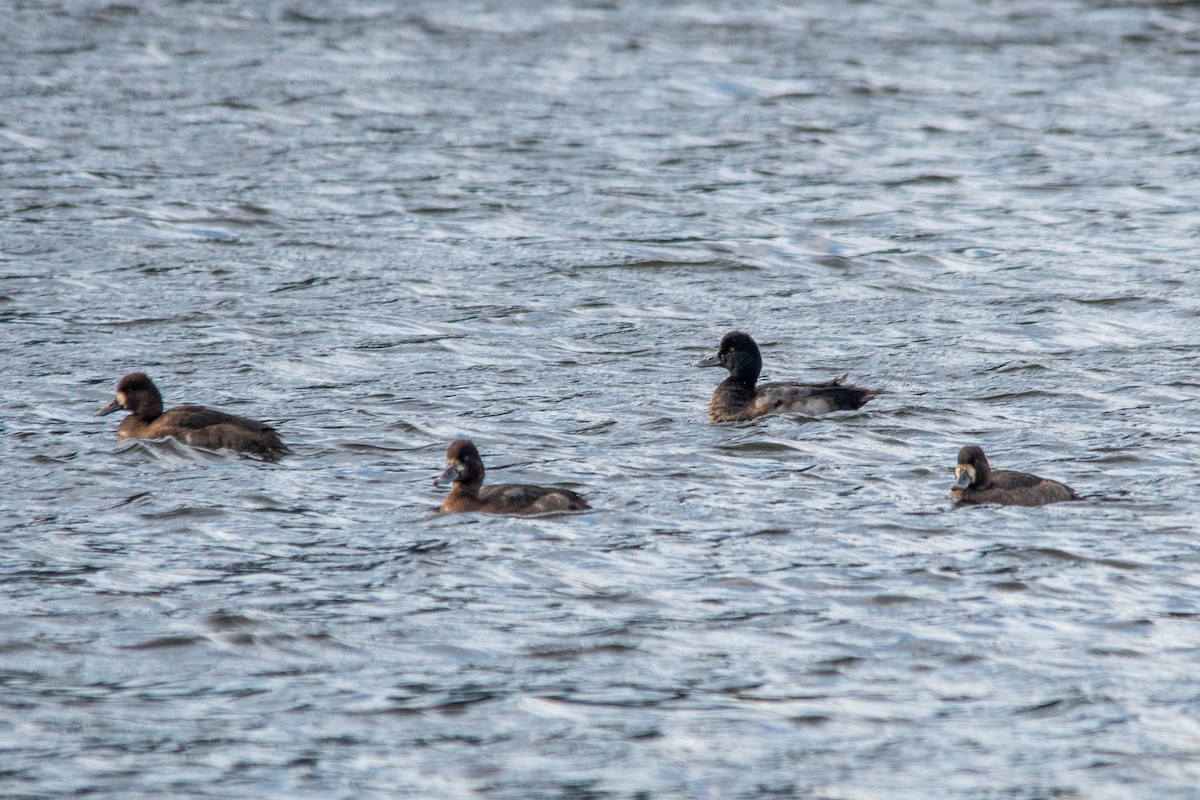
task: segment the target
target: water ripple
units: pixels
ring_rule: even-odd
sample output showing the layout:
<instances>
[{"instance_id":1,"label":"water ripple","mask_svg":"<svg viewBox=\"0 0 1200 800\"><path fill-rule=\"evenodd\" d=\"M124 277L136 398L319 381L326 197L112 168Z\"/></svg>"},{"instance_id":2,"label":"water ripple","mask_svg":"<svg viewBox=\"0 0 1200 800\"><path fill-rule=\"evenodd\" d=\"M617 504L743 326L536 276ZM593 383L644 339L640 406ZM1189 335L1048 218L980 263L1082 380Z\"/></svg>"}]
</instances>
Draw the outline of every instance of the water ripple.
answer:
<instances>
[{"instance_id":1,"label":"water ripple","mask_svg":"<svg viewBox=\"0 0 1200 800\"><path fill-rule=\"evenodd\" d=\"M1054 2L993 5L571 4L544 8L212 3L199 15L126 4L12 8L0 96L7 204L0 217L0 343L9 413L0 424L7 473L0 654L5 788L16 795L526 797L1184 797L1197 782L1194 709L1196 357L1194 103L1187 73L1196 19L1191 5ZM704 405L721 375L689 367L734 327L758 337L768 379L841 376L884 391L859 412L709 426ZM115 419L94 417L122 373L149 371L172 403L201 402L276 423L295 455L271 464L159 441L115 441ZM586 494L594 512L532 519L437 515L445 444L464 435L480 444L491 481L567 485ZM1036 509L948 507L954 455L965 443L982 443L995 463L1069 482L1085 501Z\"/></svg>"}]
</instances>

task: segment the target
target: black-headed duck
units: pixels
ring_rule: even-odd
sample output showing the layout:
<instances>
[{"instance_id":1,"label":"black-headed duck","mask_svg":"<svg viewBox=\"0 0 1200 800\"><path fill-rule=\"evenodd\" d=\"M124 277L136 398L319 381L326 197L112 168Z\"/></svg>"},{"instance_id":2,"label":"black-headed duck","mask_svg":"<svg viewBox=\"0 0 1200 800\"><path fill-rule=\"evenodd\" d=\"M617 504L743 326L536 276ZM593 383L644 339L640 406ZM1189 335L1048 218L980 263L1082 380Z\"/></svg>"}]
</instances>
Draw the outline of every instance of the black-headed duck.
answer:
<instances>
[{"instance_id":1,"label":"black-headed duck","mask_svg":"<svg viewBox=\"0 0 1200 800\"><path fill-rule=\"evenodd\" d=\"M483 487L484 467L478 450L470 440L460 439L452 442L447 450L445 471L434 480L434 486L452 482L452 489L440 507L441 513L478 512L494 514L531 515L553 512L586 510L591 507L580 495L565 489L531 485L503 484Z\"/></svg>"},{"instance_id":2,"label":"black-headed duck","mask_svg":"<svg viewBox=\"0 0 1200 800\"><path fill-rule=\"evenodd\" d=\"M723 336L717 353L696 363L698 367L722 366L731 373L714 391L708 407L709 421L715 423L750 420L767 414L792 411L814 416L841 410L856 410L876 396L877 392L843 384L844 376L820 384L803 384L796 382L775 382L756 385L762 366L761 352L752 337L742 331L732 331Z\"/></svg>"},{"instance_id":3,"label":"black-headed duck","mask_svg":"<svg viewBox=\"0 0 1200 800\"><path fill-rule=\"evenodd\" d=\"M196 405L180 405L164 411L160 391L145 373L137 372L122 377L118 383L114 400L95 415L102 416L124 409L130 413L120 423L117 433L118 440L132 438L155 439L169 436L188 445L209 449L226 449L267 457L277 457L289 452L274 429L261 422Z\"/></svg>"},{"instance_id":4,"label":"black-headed duck","mask_svg":"<svg viewBox=\"0 0 1200 800\"><path fill-rule=\"evenodd\" d=\"M950 499L962 504L977 504L990 503L1021 506L1038 506L1055 502L1080 500L1078 494L1069 487L1059 482L1022 472L992 469L981 447L972 445L960 448L955 469L956 480L949 492Z\"/></svg>"}]
</instances>

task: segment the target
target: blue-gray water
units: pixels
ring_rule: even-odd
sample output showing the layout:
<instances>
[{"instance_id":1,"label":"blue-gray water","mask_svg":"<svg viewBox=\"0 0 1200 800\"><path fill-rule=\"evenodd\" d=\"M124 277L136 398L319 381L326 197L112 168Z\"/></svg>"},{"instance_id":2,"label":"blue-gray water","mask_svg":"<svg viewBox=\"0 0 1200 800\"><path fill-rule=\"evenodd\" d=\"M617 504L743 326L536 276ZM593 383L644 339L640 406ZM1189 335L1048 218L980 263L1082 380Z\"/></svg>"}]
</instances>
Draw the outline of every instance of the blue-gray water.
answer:
<instances>
[{"instance_id":1,"label":"blue-gray water","mask_svg":"<svg viewBox=\"0 0 1200 800\"><path fill-rule=\"evenodd\" d=\"M1200 550L1197 545L1200 382L1200 5L1189 3L1036 2L354 3L20 2L6 6L0 40L0 455L3 465L0 649L0 795L17 797L816 798L836 799L1196 797L1200 776ZM689 367L734 326L759 338L769 379L849 377L886 393L857 413L710 427L704 410L718 373ZM171 403L201 402L276 423L296 454L271 465L160 442L115 442L116 417L95 418L123 372L147 370ZM533 520L433 514L446 443L462 435L479 443L492 480L581 486L595 512ZM1071 483L1087 500L1039 509L951 509L945 497L956 451L980 442L995 463Z\"/></svg>"}]
</instances>

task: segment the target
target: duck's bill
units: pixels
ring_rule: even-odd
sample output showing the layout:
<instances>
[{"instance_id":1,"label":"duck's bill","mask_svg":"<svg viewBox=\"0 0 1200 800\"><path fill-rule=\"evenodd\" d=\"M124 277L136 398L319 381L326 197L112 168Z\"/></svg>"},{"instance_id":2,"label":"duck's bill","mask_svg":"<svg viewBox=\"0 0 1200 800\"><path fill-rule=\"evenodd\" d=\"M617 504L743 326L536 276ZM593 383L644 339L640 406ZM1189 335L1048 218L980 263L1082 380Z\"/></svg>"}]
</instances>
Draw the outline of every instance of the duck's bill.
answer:
<instances>
[{"instance_id":1,"label":"duck's bill","mask_svg":"<svg viewBox=\"0 0 1200 800\"><path fill-rule=\"evenodd\" d=\"M955 489L968 489L974 480L974 477L970 469L961 465L955 469L956 479L952 487Z\"/></svg>"},{"instance_id":2,"label":"duck's bill","mask_svg":"<svg viewBox=\"0 0 1200 800\"><path fill-rule=\"evenodd\" d=\"M713 355L695 362L693 366L698 367L711 367L720 366L720 361L718 355Z\"/></svg>"},{"instance_id":3,"label":"duck's bill","mask_svg":"<svg viewBox=\"0 0 1200 800\"><path fill-rule=\"evenodd\" d=\"M450 465L441 474L433 479L433 485L439 486L453 483L461 474L459 468L455 465Z\"/></svg>"},{"instance_id":4,"label":"duck's bill","mask_svg":"<svg viewBox=\"0 0 1200 800\"><path fill-rule=\"evenodd\" d=\"M102 416L110 414L122 409L122 404L118 399L114 398L107 406L96 412L95 416Z\"/></svg>"}]
</instances>

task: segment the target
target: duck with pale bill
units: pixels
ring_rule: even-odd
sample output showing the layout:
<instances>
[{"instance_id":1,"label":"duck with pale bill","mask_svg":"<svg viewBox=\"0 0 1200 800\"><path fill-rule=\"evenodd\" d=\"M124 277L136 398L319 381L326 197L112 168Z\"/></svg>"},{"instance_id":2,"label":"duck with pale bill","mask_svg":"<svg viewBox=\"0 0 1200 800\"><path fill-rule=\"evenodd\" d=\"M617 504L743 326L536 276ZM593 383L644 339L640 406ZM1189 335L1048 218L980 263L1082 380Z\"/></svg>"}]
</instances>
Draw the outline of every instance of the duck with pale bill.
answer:
<instances>
[{"instance_id":1,"label":"duck with pale bill","mask_svg":"<svg viewBox=\"0 0 1200 800\"><path fill-rule=\"evenodd\" d=\"M1056 502L1080 500L1079 496L1074 490L1062 483L1027 473L1009 470L993 470L990 465L981 447L972 445L960 448L955 469L956 479L950 490L949 498L961 504L984 504L989 503L1020 506L1037 506Z\"/></svg>"}]
</instances>

